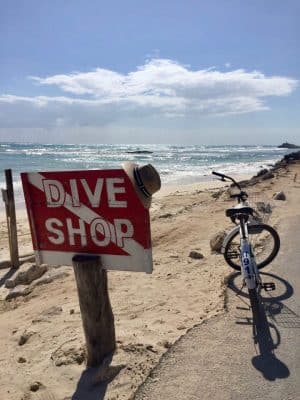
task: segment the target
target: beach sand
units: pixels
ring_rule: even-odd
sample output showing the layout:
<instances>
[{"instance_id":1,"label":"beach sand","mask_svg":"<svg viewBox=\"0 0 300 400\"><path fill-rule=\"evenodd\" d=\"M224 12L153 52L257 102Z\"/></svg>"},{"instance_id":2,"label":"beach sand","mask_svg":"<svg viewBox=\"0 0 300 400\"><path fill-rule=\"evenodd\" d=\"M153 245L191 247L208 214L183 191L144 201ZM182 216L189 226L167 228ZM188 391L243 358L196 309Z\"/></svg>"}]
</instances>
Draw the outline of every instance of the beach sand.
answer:
<instances>
[{"instance_id":1,"label":"beach sand","mask_svg":"<svg viewBox=\"0 0 300 400\"><path fill-rule=\"evenodd\" d=\"M116 335L118 347L112 362L119 374L107 385L105 399L130 399L139 385L145 380L164 352L189 329L203 321L225 312L225 279L231 271L221 255L211 251L209 240L219 231L232 228L232 224L225 216L225 209L235 203L226 196L226 188L219 180L167 189L159 195L154 197L151 212L151 221L154 267L153 274L108 271L110 297L115 318ZM0 317L0 400L57 399L71 398L79 382L83 382L85 369L83 360L84 338L73 271L71 267L64 267L65 276L48 284L37 286L29 295L4 302L5 288L1 286ZM272 179L263 180L247 189L256 201L270 202L274 207L269 223L280 229L280 220L293 213L299 202L300 164L291 164L284 168L278 169ZM28 253L32 247L25 210L17 213L20 253ZM0 220L0 259L7 258L8 250L5 219L3 213ZM273 201L273 194L282 190L286 193L287 201ZM193 259L188 255L193 249L203 254L204 259ZM29 387L35 382L40 382L39 391L33 392ZM24 332L28 334L28 340L21 346L19 341ZM0 270L2 277L8 270ZM97 384L93 390L97 392Z\"/></svg>"}]
</instances>

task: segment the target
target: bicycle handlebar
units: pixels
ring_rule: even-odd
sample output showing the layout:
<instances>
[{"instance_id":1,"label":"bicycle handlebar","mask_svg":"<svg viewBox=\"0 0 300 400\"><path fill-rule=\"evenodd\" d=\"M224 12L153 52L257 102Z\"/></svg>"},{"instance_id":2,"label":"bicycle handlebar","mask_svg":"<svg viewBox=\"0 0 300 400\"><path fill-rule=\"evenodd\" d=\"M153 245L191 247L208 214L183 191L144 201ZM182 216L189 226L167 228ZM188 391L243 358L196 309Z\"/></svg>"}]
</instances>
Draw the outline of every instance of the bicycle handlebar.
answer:
<instances>
[{"instance_id":1,"label":"bicycle handlebar","mask_svg":"<svg viewBox=\"0 0 300 400\"><path fill-rule=\"evenodd\" d=\"M227 179L231 180L234 184L235 185L237 186L240 191L241 191L241 188L238 182L237 182L231 177L215 171L212 171L212 175L213 174L217 176L221 177L222 180L226 180Z\"/></svg>"}]
</instances>

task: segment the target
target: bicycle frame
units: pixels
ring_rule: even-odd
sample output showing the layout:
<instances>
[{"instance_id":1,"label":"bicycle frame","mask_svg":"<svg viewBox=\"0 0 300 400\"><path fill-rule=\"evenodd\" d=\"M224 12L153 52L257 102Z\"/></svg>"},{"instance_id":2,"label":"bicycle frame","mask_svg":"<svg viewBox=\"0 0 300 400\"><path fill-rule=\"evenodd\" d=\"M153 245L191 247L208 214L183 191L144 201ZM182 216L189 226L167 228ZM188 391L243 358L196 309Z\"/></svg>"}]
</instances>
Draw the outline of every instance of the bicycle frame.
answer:
<instances>
[{"instance_id":1,"label":"bicycle frame","mask_svg":"<svg viewBox=\"0 0 300 400\"><path fill-rule=\"evenodd\" d=\"M258 286L259 280L258 270L256 266L254 255L252 251L251 245L249 242L248 231L248 227L246 222L243 216L240 219L240 223L239 227L240 237L241 271L243 279L248 289L254 289Z\"/></svg>"}]
</instances>

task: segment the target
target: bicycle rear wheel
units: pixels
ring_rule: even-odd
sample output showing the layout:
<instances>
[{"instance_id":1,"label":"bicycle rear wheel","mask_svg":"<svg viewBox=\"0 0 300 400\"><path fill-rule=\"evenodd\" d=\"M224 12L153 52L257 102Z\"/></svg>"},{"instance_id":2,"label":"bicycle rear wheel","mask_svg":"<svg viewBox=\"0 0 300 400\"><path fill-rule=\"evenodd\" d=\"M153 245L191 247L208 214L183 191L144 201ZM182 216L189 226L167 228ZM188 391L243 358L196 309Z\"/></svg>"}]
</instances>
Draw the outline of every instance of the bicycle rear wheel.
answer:
<instances>
[{"instance_id":1,"label":"bicycle rear wheel","mask_svg":"<svg viewBox=\"0 0 300 400\"><path fill-rule=\"evenodd\" d=\"M278 234L274 228L266 224L259 223L257 224L248 224L248 231L249 239L258 269L260 269L271 263L278 253L280 246L280 239ZM224 251L224 258L229 265L236 270L241 271L240 242L240 237L238 229L226 244Z\"/></svg>"}]
</instances>

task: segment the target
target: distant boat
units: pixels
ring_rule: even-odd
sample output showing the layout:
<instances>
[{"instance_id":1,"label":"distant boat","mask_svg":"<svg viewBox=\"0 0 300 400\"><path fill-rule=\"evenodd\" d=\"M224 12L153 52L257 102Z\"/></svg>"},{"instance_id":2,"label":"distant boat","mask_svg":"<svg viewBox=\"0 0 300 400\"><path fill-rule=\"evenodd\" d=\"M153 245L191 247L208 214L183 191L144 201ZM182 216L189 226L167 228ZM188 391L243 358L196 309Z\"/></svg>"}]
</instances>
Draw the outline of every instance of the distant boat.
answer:
<instances>
[{"instance_id":1,"label":"distant boat","mask_svg":"<svg viewBox=\"0 0 300 400\"><path fill-rule=\"evenodd\" d=\"M282 148L293 149L300 148L300 146L293 144L291 144L287 142L284 143L278 146L278 148Z\"/></svg>"},{"instance_id":2,"label":"distant boat","mask_svg":"<svg viewBox=\"0 0 300 400\"><path fill-rule=\"evenodd\" d=\"M128 154L150 154L154 153L152 151L142 150L136 150L134 151L127 151Z\"/></svg>"}]
</instances>

